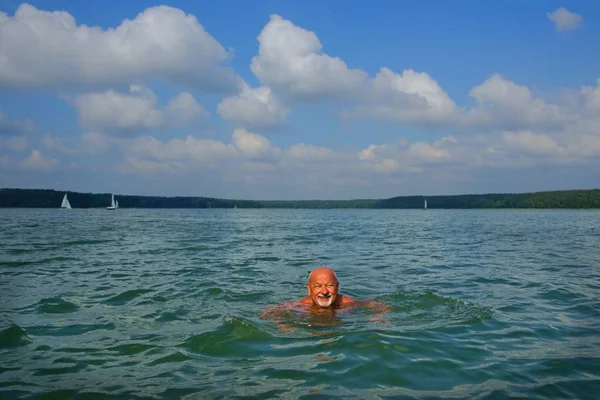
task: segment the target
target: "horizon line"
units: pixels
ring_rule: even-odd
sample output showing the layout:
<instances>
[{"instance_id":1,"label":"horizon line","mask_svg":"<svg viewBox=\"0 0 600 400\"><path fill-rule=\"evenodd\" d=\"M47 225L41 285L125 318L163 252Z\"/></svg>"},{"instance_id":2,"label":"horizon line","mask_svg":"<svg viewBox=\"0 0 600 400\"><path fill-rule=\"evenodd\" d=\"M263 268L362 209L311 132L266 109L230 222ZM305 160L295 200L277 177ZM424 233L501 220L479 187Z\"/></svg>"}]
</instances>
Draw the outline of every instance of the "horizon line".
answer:
<instances>
[{"instance_id":1,"label":"horizon line","mask_svg":"<svg viewBox=\"0 0 600 400\"><path fill-rule=\"evenodd\" d=\"M558 192L592 191L600 190L600 187L591 189L566 189L544 190L525 192L498 192L476 193L448 194L425 195L421 194L407 195L403 195L381 198L364 198L342 199L316 199L294 200L262 199L257 200L238 198L227 198L203 196L198 195L192 196L172 196L150 195L124 194L114 194L114 192L85 192L69 190L48 189L40 188L0 188L0 191L7 190L28 190L26 191L41 190L52 191L64 193L72 193L98 195L106 194L107 195L113 194L116 196L141 197L176 198L202 198L219 200L238 201L254 201L258 202L265 201L290 202L317 201L365 201L386 200L396 198L419 197L425 198L446 197L471 196L500 195L521 195Z\"/></svg>"}]
</instances>

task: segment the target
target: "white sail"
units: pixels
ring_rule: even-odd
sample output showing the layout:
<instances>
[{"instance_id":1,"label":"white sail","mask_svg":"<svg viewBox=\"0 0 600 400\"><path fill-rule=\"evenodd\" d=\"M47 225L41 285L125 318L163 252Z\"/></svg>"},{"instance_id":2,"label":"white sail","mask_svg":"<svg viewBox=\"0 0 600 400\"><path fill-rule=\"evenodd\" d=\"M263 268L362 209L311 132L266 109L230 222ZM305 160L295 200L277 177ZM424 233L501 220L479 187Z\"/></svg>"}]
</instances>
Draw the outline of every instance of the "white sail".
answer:
<instances>
[{"instance_id":1,"label":"white sail","mask_svg":"<svg viewBox=\"0 0 600 400\"><path fill-rule=\"evenodd\" d=\"M427 201L425 198L424 203L424 209L427 209Z\"/></svg>"},{"instance_id":2,"label":"white sail","mask_svg":"<svg viewBox=\"0 0 600 400\"><path fill-rule=\"evenodd\" d=\"M114 210L116 209L115 204L114 194L111 194L111 205L105 208L108 210Z\"/></svg>"},{"instance_id":3,"label":"white sail","mask_svg":"<svg viewBox=\"0 0 600 400\"><path fill-rule=\"evenodd\" d=\"M65 194L62 201L60 209L71 209L71 206L69 201L67 197L67 194Z\"/></svg>"}]
</instances>

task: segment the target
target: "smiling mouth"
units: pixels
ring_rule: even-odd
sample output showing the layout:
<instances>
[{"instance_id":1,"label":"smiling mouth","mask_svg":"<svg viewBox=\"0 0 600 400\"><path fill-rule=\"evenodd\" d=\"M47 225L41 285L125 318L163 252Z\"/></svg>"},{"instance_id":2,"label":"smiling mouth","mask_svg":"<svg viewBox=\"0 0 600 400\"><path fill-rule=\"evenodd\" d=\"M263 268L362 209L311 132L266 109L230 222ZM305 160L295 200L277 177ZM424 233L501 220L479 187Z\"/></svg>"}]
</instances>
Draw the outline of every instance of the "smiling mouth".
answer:
<instances>
[{"instance_id":1,"label":"smiling mouth","mask_svg":"<svg viewBox=\"0 0 600 400\"><path fill-rule=\"evenodd\" d=\"M332 294L320 294L316 296L316 302L319 306L324 307L329 307L332 303L333 299Z\"/></svg>"}]
</instances>

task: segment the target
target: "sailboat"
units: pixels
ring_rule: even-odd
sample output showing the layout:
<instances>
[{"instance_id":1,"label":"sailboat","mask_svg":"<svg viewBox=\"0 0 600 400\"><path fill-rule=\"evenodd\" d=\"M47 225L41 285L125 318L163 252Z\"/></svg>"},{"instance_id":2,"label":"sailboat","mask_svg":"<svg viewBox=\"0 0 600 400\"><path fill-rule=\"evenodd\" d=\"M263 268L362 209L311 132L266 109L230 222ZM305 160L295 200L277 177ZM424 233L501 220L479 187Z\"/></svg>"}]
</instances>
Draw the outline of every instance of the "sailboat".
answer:
<instances>
[{"instance_id":1,"label":"sailboat","mask_svg":"<svg viewBox=\"0 0 600 400\"><path fill-rule=\"evenodd\" d=\"M107 207L106 206L106 210L116 210L118 207L118 203L119 202L115 203L114 194L111 194L111 205Z\"/></svg>"},{"instance_id":2,"label":"sailboat","mask_svg":"<svg viewBox=\"0 0 600 400\"><path fill-rule=\"evenodd\" d=\"M427 201L428 200L424 199L424 210L427 210Z\"/></svg>"},{"instance_id":3,"label":"sailboat","mask_svg":"<svg viewBox=\"0 0 600 400\"><path fill-rule=\"evenodd\" d=\"M67 197L67 194L65 194L62 200L62 202L60 208L61 209L69 210L72 208L69 201Z\"/></svg>"}]
</instances>

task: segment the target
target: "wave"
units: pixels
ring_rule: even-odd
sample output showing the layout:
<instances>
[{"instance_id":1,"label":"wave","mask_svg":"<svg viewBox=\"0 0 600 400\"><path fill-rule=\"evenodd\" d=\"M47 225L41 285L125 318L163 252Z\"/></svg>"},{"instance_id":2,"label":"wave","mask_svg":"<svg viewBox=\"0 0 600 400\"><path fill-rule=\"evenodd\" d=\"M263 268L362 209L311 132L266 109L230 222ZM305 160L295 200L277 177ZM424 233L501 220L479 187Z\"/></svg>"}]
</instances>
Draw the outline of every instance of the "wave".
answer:
<instances>
[{"instance_id":1,"label":"wave","mask_svg":"<svg viewBox=\"0 0 600 400\"><path fill-rule=\"evenodd\" d=\"M13 348L26 345L31 343L24 329L17 325L12 323L12 325L0 331L0 348L5 349L9 348Z\"/></svg>"},{"instance_id":2,"label":"wave","mask_svg":"<svg viewBox=\"0 0 600 400\"><path fill-rule=\"evenodd\" d=\"M132 290L128 290L117 295L111 297L102 303L109 305L118 306L126 304L139 297L147 293L151 290L143 289L136 289Z\"/></svg>"},{"instance_id":3,"label":"wave","mask_svg":"<svg viewBox=\"0 0 600 400\"><path fill-rule=\"evenodd\" d=\"M64 300L60 297L54 297L52 298L45 298L39 301L37 305L37 308L40 313L47 314L52 314L69 313L77 311L79 308L79 306L73 303Z\"/></svg>"},{"instance_id":4,"label":"wave","mask_svg":"<svg viewBox=\"0 0 600 400\"><path fill-rule=\"evenodd\" d=\"M53 262L60 261L79 261L78 258L62 256L58 256L54 257L45 258L40 260L24 261L4 261L0 262L0 267L18 267L37 264L49 264Z\"/></svg>"}]
</instances>

